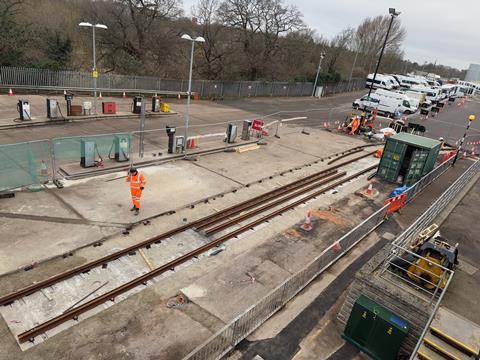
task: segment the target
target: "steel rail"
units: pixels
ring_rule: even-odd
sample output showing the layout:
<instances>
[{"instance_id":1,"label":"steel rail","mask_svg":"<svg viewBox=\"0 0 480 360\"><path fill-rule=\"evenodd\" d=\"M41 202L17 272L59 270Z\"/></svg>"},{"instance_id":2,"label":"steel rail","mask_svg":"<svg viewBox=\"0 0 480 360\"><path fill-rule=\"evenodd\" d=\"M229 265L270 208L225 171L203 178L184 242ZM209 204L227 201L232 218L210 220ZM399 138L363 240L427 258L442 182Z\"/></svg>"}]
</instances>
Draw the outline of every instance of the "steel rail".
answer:
<instances>
[{"instance_id":1,"label":"steel rail","mask_svg":"<svg viewBox=\"0 0 480 360\"><path fill-rule=\"evenodd\" d=\"M302 186L310 180L322 176L340 167L351 163L372 154L368 153L336 165L311 175L260 195L248 200L225 209L220 213L216 213L165 232L161 234L131 246L82 265L68 270L41 281L32 284L4 296L0 298L0 306L9 304L19 298L32 294L39 290L50 286L58 282L74 276L78 274L87 272L93 268L103 265L136 251L140 248L147 246L192 228L197 228L205 223L212 224L225 218L236 214L245 210L248 205L250 209L252 204L259 206L262 201L265 201L265 197L274 197L286 189L293 190L298 186Z\"/></svg>"},{"instance_id":2,"label":"steel rail","mask_svg":"<svg viewBox=\"0 0 480 360\"><path fill-rule=\"evenodd\" d=\"M299 190L274 201L263 206L241 215L226 222L220 224L212 228L210 228L205 231L205 235L209 237L210 236L231 226L247 219L292 199L300 196L306 193L315 189L319 186L324 185L332 180L336 180L346 175L346 172L341 172L336 174L332 175L318 183L316 183L313 185Z\"/></svg>"},{"instance_id":3,"label":"steel rail","mask_svg":"<svg viewBox=\"0 0 480 360\"><path fill-rule=\"evenodd\" d=\"M348 156L355 154L358 151L354 151L357 150L362 149L366 147L377 146L379 145L377 144L366 144L368 145L364 145L353 148L341 153L341 154L328 162L327 165L333 164L333 163L338 161Z\"/></svg>"},{"instance_id":4,"label":"steel rail","mask_svg":"<svg viewBox=\"0 0 480 360\"><path fill-rule=\"evenodd\" d=\"M210 226L214 223L229 217L233 214L229 213L230 208L222 210L222 213L218 214L213 214L202 219L195 225L195 230L201 230ZM327 168L323 171L335 170L341 167L369 156L376 152L370 152L365 154L364 154L341 163ZM364 150L360 149L356 151L359 152Z\"/></svg>"},{"instance_id":5,"label":"steel rail","mask_svg":"<svg viewBox=\"0 0 480 360\"><path fill-rule=\"evenodd\" d=\"M78 316L95 307L107 301L114 301L116 297L136 287L141 284L145 284L150 280L167 271L173 270L176 267L194 258L216 246L246 231L251 229L255 226L281 214L303 203L332 189L366 173L377 167L377 165L373 165L356 173L323 188L258 219L235 230L221 237L159 267L126 283L79 306L61 314L18 335L19 342L34 341L35 337L71 319L78 319Z\"/></svg>"}]
</instances>

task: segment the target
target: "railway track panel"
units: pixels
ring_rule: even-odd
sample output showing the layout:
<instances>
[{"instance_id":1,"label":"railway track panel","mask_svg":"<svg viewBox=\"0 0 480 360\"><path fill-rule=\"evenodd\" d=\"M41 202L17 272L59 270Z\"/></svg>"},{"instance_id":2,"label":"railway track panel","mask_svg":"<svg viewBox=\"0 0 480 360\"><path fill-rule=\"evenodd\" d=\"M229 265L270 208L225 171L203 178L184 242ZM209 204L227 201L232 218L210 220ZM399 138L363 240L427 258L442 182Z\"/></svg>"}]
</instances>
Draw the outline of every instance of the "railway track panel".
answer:
<instances>
[{"instance_id":1,"label":"railway track panel","mask_svg":"<svg viewBox=\"0 0 480 360\"><path fill-rule=\"evenodd\" d=\"M109 283L99 292L86 299L83 303L90 303L92 298L99 298L129 282L152 273L137 251L133 251L129 254L125 255L110 262L106 268L100 267L93 268L87 273L82 273L60 283L54 285L50 288L46 288L20 300L0 310L6 319L17 317L20 313L24 314L24 319L13 323L12 332L17 335L54 317L61 317L66 305L74 303L91 289L107 281ZM81 311L81 318L89 317L114 303L123 299L141 290L150 282L157 282L169 274L170 266L174 267L177 272L181 267L188 266L199 258L205 256L204 251L208 250L229 240L246 236L260 227L269 225L267 223L288 210L281 211L282 207L298 206L311 200L304 201L292 199L287 202L277 205L268 210L272 216L261 213L253 214L241 223L235 222L233 230L226 231L214 240L209 242L206 238L190 229L186 229L179 233L175 234L158 244L151 243L145 251L146 256L150 258L155 265L172 263L184 254L199 247L207 247L193 257L186 259L179 265L169 265L164 269L153 276L149 276L142 282L128 289L123 289L119 293L92 307ZM54 326L46 333L50 336L67 326L66 322L74 324L78 315L69 316L63 319L61 328ZM43 314L32 316L27 309L40 303ZM352 170L372 162L370 159L360 160L351 166ZM20 338L21 343L30 340L28 333ZM45 337L45 333L40 337L36 333L36 342ZM316 191L312 187L311 191L302 195L310 195ZM335 186L341 186L342 180L338 180ZM64 308L54 305L59 303L63 304ZM170 246L169 250L165 252L165 246ZM167 252L171 256L164 256ZM235 234L230 237L231 231ZM73 292L78 297L72 296Z\"/></svg>"},{"instance_id":2,"label":"railway track panel","mask_svg":"<svg viewBox=\"0 0 480 360\"><path fill-rule=\"evenodd\" d=\"M53 276L50 278L43 280L0 298L0 305L5 305L23 296L26 296L34 292L75 275L89 270L95 267L108 265L108 263L116 259L139 249L145 247L191 228L200 228L201 225L212 220L217 220L223 217L233 215L240 211L244 210L248 204L258 202L268 196L274 195L282 191L286 188L290 188L299 184L304 184L306 179L308 181L318 176L324 176L326 172L338 169L342 167L361 160L371 155L372 151L368 153L363 153L350 159L329 167L306 177L272 190L264 194L261 194L245 202L221 209L221 215L218 211L210 215L167 231L161 234L140 242L121 250L102 257L98 259ZM362 148L357 150L362 153Z\"/></svg>"}]
</instances>

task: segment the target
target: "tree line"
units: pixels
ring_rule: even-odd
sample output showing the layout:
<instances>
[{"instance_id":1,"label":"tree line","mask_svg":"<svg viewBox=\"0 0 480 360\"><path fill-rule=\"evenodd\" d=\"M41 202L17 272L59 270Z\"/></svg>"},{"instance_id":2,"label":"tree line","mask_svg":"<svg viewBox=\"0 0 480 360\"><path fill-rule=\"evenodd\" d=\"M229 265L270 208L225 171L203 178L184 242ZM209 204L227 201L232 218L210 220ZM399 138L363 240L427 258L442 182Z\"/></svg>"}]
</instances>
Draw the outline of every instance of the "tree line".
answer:
<instances>
[{"instance_id":1,"label":"tree line","mask_svg":"<svg viewBox=\"0 0 480 360\"><path fill-rule=\"evenodd\" d=\"M185 78L188 74L190 44L179 37L184 33L205 38L205 43L196 45L194 71L195 78L219 80L312 81L315 76L321 52L325 52L321 74L321 81L335 81L352 78L363 78L374 70L390 20L390 16L377 16L364 19L356 29L348 26L330 40L312 30L304 21L302 13L295 6L286 4L283 0L198 0L191 10L193 17L186 17L180 0L1 0L0 5L0 66L23 66L52 69L91 70L91 29L78 27L80 21L105 24L109 30L97 29L97 68L104 73L147 75L176 79ZM434 72L442 76L463 78L465 72L451 67L435 64L420 64L406 60L401 47L407 32L398 17L393 24L379 71L387 73L403 73L419 70Z\"/></svg>"}]
</instances>

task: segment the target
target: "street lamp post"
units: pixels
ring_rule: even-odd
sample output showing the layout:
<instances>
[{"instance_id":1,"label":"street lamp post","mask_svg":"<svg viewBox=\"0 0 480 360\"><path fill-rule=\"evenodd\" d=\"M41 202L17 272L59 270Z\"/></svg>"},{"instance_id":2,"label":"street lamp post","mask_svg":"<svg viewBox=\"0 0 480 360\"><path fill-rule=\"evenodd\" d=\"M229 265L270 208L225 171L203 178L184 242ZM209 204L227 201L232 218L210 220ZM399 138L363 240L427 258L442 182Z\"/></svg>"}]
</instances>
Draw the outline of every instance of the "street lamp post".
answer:
<instances>
[{"instance_id":1,"label":"street lamp post","mask_svg":"<svg viewBox=\"0 0 480 360\"><path fill-rule=\"evenodd\" d=\"M185 116L185 120L184 143L184 151L185 157L187 154L187 139L188 133L189 117L191 97L192 76L193 62L194 48L195 42L203 43L206 40L202 37L192 38L189 34L184 34L180 37L185 40L191 41L191 51L189 71L188 93L187 96L187 106Z\"/></svg>"},{"instance_id":2,"label":"street lamp post","mask_svg":"<svg viewBox=\"0 0 480 360\"><path fill-rule=\"evenodd\" d=\"M455 155L454 159L452 163L452 166L454 166L457 160L458 156L458 155L462 150L464 142L471 124L475 119L475 115L470 115L468 119L467 128L466 126L465 132L461 140L457 151Z\"/></svg>"},{"instance_id":3,"label":"street lamp post","mask_svg":"<svg viewBox=\"0 0 480 360\"><path fill-rule=\"evenodd\" d=\"M386 46L393 22L394 18L399 15L400 15L400 12L395 12L397 11L393 8L389 8L389 12L391 16L391 19L389 25L383 45L381 50L374 74L369 90L368 95L368 97L370 97L374 84L377 74L383 55Z\"/></svg>"},{"instance_id":4,"label":"street lamp post","mask_svg":"<svg viewBox=\"0 0 480 360\"><path fill-rule=\"evenodd\" d=\"M95 29L98 28L103 29L107 29L109 28L105 25L101 24L94 24L87 22L82 22L78 25L84 27L91 27L92 29L92 46L93 66L92 73L94 93L94 115L97 115L97 80L98 74L96 66L96 58L95 35Z\"/></svg>"},{"instance_id":5,"label":"street lamp post","mask_svg":"<svg viewBox=\"0 0 480 360\"><path fill-rule=\"evenodd\" d=\"M321 52L320 57L319 63L317 71L316 76L312 93L312 98L313 96L314 98L317 85L319 75L321 67L322 61L326 55L325 52Z\"/></svg>"}]
</instances>

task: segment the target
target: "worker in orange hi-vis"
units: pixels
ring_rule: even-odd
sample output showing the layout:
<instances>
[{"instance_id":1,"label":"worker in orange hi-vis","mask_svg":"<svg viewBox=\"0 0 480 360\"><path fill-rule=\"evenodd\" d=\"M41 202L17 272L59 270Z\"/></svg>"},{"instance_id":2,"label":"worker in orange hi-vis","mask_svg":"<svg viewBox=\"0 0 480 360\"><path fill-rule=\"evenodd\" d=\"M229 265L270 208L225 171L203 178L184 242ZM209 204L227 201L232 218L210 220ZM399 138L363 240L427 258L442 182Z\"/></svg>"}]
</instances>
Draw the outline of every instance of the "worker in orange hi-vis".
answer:
<instances>
[{"instance_id":1,"label":"worker in orange hi-vis","mask_svg":"<svg viewBox=\"0 0 480 360\"><path fill-rule=\"evenodd\" d=\"M360 125L360 121L358 117L359 116L355 116L352 121L351 124L351 130L350 134L353 135L355 134Z\"/></svg>"},{"instance_id":2,"label":"worker in orange hi-vis","mask_svg":"<svg viewBox=\"0 0 480 360\"><path fill-rule=\"evenodd\" d=\"M139 173L137 169L133 167L129 168L129 173L126 179L126 181L130 183L130 190L132 198L133 206L130 211L135 211L134 215L138 215L140 208L140 201L143 189L146 183L143 173Z\"/></svg>"}]
</instances>

